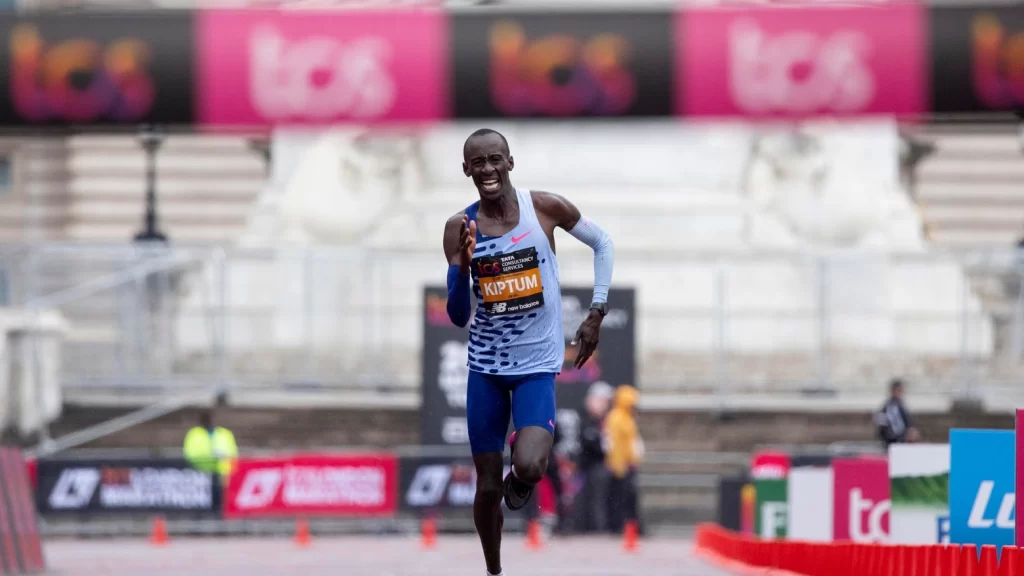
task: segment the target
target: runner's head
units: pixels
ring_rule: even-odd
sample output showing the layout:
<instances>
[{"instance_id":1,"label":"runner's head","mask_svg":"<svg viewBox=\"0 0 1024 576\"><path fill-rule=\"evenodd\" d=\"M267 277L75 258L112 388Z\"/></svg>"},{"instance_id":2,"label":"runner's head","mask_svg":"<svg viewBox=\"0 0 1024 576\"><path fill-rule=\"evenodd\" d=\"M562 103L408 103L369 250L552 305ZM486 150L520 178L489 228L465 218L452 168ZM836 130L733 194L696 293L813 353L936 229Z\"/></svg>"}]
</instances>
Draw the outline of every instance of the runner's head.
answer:
<instances>
[{"instance_id":1,"label":"runner's head","mask_svg":"<svg viewBox=\"0 0 1024 576\"><path fill-rule=\"evenodd\" d=\"M472 179L479 192L481 199L496 200L512 189L508 173L513 169L514 163L507 141L503 135L491 129L484 128L476 131L468 137L464 145L464 159L463 168L465 175Z\"/></svg>"}]
</instances>

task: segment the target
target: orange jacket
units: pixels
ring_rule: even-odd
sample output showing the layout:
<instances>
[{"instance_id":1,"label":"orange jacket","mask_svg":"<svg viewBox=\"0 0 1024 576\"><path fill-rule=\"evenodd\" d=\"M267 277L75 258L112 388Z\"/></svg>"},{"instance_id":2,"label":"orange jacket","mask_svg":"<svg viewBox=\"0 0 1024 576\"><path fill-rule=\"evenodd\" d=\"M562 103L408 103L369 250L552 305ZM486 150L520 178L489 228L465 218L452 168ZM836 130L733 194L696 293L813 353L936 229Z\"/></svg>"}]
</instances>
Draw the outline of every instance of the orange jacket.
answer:
<instances>
[{"instance_id":1,"label":"orange jacket","mask_svg":"<svg viewBox=\"0 0 1024 576\"><path fill-rule=\"evenodd\" d=\"M615 395L614 406L605 419L604 426L605 447L606 453L605 462L606 466L615 477L620 478L625 477L630 470L638 466L642 458L643 452L643 445L639 433L634 411L639 395L637 389L631 386L625 385L618 387Z\"/></svg>"}]
</instances>

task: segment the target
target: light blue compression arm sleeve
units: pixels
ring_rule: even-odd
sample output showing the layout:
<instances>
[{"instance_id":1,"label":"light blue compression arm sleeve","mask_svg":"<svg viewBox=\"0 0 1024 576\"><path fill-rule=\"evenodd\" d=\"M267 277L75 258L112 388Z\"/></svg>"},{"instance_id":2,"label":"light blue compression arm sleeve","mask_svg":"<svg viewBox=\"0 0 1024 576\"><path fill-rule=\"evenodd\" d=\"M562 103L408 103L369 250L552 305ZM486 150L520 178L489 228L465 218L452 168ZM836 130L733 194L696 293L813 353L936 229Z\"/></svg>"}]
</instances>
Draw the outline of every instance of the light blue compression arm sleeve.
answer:
<instances>
[{"instance_id":1,"label":"light blue compression arm sleeve","mask_svg":"<svg viewBox=\"0 0 1024 576\"><path fill-rule=\"evenodd\" d=\"M471 309L469 281L469 275L460 273L458 265L450 265L448 270L447 279L448 292L447 309L448 314L453 324L461 328L466 326L469 320Z\"/></svg>"},{"instance_id":2,"label":"light blue compression arm sleeve","mask_svg":"<svg viewBox=\"0 0 1024 576\"><path fill-rule=\"evenodd\" d=\"M614 259L614 245L609 235L588 218L582 215L577 224L569 231L570 235L594 249L594 282L593 303L606 303L612 275Z\"/></svg>"}]
</instances>

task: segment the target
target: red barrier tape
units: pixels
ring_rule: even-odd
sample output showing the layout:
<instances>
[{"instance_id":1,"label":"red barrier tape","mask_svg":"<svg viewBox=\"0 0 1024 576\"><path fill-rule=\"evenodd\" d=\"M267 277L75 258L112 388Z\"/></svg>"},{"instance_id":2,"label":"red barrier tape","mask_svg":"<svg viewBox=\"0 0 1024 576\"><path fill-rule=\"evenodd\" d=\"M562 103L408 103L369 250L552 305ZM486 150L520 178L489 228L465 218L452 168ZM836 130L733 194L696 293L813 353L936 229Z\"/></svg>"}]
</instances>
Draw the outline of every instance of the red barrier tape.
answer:
<instances>
[{"instance_id":1,"label":"red barrier tape","mask_svg":"<svg viewBox=\"0 0 1024 576\"><path fill-rule=\"evenodd\" d=\"M697 527L695 554L731 572L746 576L1024 576L1024 555L1014 546L1004 546L997 560L996 547L988 545L981 547L980 560L977 548L973 545L940 545L922 546L879 544L856 544L845 542L821 543L775 540L764 540L733 532L712 524L704 524Z\"/></svg>"}]
</instances>

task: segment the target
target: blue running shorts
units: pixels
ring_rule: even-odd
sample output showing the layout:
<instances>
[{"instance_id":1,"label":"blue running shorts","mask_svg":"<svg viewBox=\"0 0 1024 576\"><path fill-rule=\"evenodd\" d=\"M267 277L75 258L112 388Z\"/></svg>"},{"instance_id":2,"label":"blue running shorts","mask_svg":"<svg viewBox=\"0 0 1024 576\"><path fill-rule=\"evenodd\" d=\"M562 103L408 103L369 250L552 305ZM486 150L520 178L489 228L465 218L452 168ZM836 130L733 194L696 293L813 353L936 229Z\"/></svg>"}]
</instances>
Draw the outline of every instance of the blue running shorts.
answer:
<instances>
[{"instance_id":1,"label":"blue running shorts","mask_svg":"<svg viewBox=\"0 0 1024 576\"><path fill-rule=\"evenodd\" d=\"M539 426L554 434L556 405L555 396L555 373L539 373L523 375L496 375L470 371L467 389L467 424L472 454L504 451L510 415L517 431L526 426Z\"/></svg>"}]
</instances>

